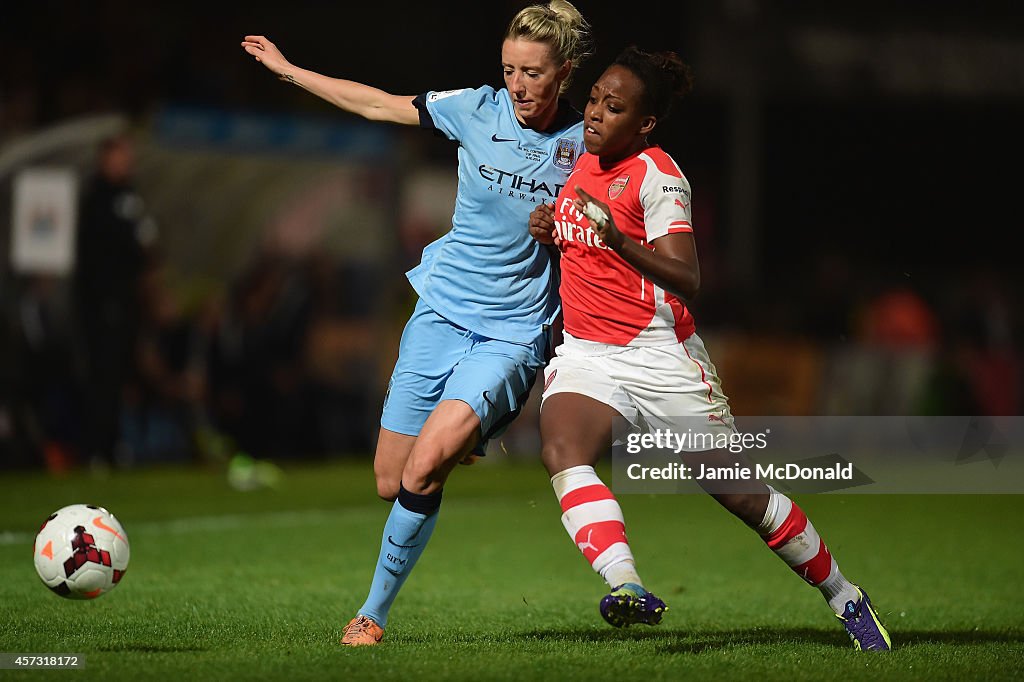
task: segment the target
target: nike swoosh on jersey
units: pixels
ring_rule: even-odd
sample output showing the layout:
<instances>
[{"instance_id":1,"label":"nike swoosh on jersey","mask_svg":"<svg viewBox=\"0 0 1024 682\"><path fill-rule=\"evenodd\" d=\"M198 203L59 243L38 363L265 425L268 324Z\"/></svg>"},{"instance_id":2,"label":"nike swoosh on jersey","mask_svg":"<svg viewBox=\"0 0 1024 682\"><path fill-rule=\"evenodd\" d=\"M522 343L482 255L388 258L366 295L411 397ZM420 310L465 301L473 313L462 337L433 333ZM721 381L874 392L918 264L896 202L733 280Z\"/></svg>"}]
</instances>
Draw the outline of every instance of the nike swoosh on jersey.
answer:
<instances>
[{"instance_id":1,"label":"nike swoosh on jersey","mask_svg":"<svg viewBox=\"0 0 1024 682\"><path fill-rule=\"evenodd\" d=\"M514 138L508 139L503 138L499 138L495 133L490 139L494 142L514 142L518 141Z\"/></svg>"}]
</instances>

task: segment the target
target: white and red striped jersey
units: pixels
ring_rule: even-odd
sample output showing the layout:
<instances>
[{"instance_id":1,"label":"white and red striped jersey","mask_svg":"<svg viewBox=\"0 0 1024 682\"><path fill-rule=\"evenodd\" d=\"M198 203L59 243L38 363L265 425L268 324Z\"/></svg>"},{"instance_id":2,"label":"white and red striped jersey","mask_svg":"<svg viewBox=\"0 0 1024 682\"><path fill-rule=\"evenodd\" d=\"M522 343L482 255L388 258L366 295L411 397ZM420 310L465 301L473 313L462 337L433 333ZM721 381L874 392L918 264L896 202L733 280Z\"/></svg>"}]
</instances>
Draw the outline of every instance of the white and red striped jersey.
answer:
<instances>
[{"instance_id":1,"label":"white and red striped jersey","mask_svg":"<svg viewBox=\"0 0 1024 682\"><path fill-rule=\"evenodd\" d=\"M577 186L609 206L616 225L625 236L649 248L654 240L672 233L692 232L689 184L674 160L658 146L652 146L608 168L602 168L596 155L582 154L556 201L554 216L556 233L560 240L561 258L561 294L565 329L576 338L624 346L656 346L680 342L694 333L694 321L682 301L645 278L602 242L587 220L573 205Z\"/></svg>"}]
</instances>

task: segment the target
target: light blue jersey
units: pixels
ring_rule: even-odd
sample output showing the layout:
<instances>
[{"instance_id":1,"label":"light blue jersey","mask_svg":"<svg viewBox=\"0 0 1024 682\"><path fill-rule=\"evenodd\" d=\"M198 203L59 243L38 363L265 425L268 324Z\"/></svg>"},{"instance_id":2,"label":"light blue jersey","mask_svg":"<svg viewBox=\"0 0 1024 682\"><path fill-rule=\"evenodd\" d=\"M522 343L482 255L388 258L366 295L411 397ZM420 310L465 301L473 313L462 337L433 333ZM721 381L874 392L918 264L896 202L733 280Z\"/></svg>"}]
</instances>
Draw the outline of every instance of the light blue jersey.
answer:
<instances>
[{"instance_id":1,"label":"light blue jersey","mask_svg":"<svg viewBox=\"0 0 1024 682\"><path fill-rule=\"evenodd\" d=\"M434 128L458 144L458 190L451 231L425 248L419 265L406 274L422 300L439 315L481 336L522 344L532 344L559 312L558 277L550 252L531 237L528 230L529 213L541 203L554 201L583 149L581 115L563 106L553 132L543 133L522 127L516 119L508 91L486 87L425 94L416 100L424 127Z\"/></svg>"}]
</instances>

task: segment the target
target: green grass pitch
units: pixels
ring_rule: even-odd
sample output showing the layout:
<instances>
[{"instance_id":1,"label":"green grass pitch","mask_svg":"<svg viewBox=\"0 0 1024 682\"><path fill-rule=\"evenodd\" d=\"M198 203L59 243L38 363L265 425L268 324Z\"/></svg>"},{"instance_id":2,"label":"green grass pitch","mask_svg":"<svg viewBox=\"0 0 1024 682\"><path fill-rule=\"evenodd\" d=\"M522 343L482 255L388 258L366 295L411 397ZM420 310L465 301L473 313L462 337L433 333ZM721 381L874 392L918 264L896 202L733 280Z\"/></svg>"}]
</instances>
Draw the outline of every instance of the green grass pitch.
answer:
<instances>
[{"instance_id":1,"label":"green grass pitch","mask_svg":"<svg viewBox=\"0 0 1024 682\"><path fill-rule=\"evenodd\" d=\"M0 508L0 652L84 654L86 671L0 671L0 678L123 680L212 679L451 680L641 680L1009 679L1019 677L1024 654L1021 541L1024 536L1024 496L805 496L798 499L850 578L867 587L897 647L889 654L856 653L819 594L797 578L747 529L706 498L697 496L621 496L630 537L645 582L671 606L661 627L614 630L603 623L596 608L605 588L564 534L557 505L539 462L509 463L500 456L471 467L459 467L447 486L441 519L429 547L396 603L383 646L350 650L337 645L341 629L366 595L388 506L375 497L371 467L365 462L290 467L278 489L235 493L217 470L178 469L52 479L39 475L4 475ZM69 602L50 593L35 576L30 554L37 525L53 510L76 501L104 505L124 522L133 554L126 578L114 591L93 602Z\"/></svg>"}]
</instances>

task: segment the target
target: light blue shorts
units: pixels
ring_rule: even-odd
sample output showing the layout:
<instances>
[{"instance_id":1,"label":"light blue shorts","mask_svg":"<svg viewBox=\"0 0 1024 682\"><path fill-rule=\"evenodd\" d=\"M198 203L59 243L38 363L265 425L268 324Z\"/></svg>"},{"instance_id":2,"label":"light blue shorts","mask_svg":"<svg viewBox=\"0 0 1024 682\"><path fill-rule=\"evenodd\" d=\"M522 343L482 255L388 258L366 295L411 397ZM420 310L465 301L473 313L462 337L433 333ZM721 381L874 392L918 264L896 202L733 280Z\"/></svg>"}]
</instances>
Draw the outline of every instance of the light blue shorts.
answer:
<instances>
[{"instance_id":1,"label":"light blue shorts","mask_svg":"<svg viewBox=\"0 0 1024 682\"><path fill-rule=\"evenodd\" d=\"M420 299L402 334L398 358L385 398L381 420L382 428L405 435L418 435L428 416L441 401L455 399L467 403L481 420L481 442L473 451L482 454L487 441L501 434L518 415L530 392L538 372L545 364L549 346L549 335L546 330L531 344L521 344L485 337L463 328L440 316Z\"/></svg>"}]
</instances>

